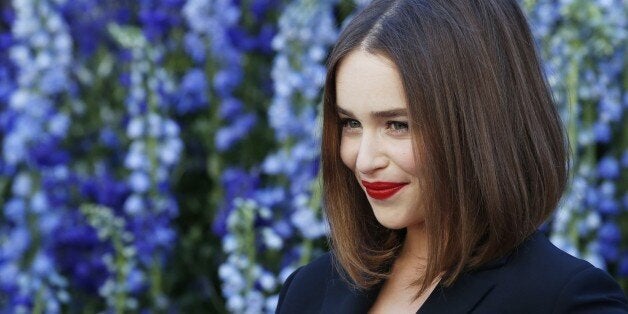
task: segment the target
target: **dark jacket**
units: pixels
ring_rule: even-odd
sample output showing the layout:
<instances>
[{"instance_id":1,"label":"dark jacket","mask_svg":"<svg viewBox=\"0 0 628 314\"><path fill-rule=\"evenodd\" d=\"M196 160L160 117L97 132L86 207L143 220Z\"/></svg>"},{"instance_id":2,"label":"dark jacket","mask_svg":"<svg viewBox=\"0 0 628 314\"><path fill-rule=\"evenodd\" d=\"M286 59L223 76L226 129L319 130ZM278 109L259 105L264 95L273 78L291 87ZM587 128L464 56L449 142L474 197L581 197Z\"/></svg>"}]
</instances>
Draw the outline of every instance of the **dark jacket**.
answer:
<instances>
[{"instance_id":1,"label":"dark jacket","mask_svg":"<svg viewBox=\"0 0 628 314\"><path fill-rule=\"evenodd\" d=\"M506 257L490 263L475 271L462 274L451 287L437 286L417 313L616 313L628 313L628 303L623 292L617 283L605 272L556 248L540 232L536 232ZM366 313L374 302L378 294L378 288L364 291L353 290L341 277L332 265L331 254L327 253L309 264L298 269L286 280L279 297L277 313Z\"/></svg>"}]
</instances>

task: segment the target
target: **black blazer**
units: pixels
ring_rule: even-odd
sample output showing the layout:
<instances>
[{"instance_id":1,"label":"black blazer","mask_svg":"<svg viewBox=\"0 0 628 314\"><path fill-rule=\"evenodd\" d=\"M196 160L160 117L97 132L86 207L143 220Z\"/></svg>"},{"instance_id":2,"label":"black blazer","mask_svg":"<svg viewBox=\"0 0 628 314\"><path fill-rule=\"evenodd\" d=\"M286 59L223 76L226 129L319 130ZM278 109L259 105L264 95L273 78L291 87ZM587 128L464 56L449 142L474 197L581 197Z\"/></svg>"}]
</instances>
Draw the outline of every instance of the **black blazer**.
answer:
<instances>
[{"instance_id":1,"label":"black blazer","mask_svg":"<svg viewBox=\"0 0 628 314\"><path fill-rule=\"evenodd\" d=\"M450 287L437 286L417 313L615 313L628 313L628 303L623 292L617 283L605 272L584 261L571 256L557 248L547 240L538 230L509 255L472 272L465 273ZM287 279L280 294L276 313L365 313L369 310L378 294L378 288L364 291L353 290L341 277L332 265L331 254L327 253L309 264L298 269Z\"/></svg>"}]
</instances>

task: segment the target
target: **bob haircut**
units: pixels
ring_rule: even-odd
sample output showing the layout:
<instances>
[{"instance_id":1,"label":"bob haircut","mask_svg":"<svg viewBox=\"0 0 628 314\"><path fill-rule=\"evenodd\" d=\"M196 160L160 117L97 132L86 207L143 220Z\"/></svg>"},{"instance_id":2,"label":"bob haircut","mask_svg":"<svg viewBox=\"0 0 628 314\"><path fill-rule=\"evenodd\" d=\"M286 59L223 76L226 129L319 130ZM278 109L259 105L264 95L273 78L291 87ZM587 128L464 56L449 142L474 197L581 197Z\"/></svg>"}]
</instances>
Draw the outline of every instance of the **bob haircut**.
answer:
<instances>
[{"instance_id":1,"label":"bob haircut","mask_svg":"<svg viewBox=\"0 0 628 314\"><path fill-rule=\"evenodd\" d=\"M422 189L420 203L424 206L428 251L424 274L415 281L420 293L440 275L442 285L451 285L462 272L475 270L486 263L506 255L531 234L550 216L560 199L568 180L568 143L525 17L515 0L375 0L355 16L342 32L329 57L323 104L322 170L324 207L331 231L329 240L339 273L359 288L368 288L381 283L386 279L405 237L405 230L390 230L379 224L355 176L340 158L341 126L336 103L336 73L344 57L358 49L391 59L402 79L407 104L415 158L422 167L417 172Z\"/></svg>"}]
</instances>

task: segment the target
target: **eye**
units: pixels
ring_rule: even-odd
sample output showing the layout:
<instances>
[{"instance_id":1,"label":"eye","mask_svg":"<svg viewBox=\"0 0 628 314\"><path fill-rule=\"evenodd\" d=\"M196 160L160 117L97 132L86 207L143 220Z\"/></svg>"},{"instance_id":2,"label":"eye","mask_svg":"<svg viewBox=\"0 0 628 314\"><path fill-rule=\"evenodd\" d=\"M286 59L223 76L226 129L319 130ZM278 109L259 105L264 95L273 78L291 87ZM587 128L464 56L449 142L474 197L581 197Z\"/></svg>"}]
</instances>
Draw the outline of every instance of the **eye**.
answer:
<instances>
[{"instance_id":1,"label":"eye","mask_svg":"<svg viewBox=\"0 0 628 314\"><path fill-rule=\"evenodd\" d=\"M345 118L340 121L343 128L349 128L353 129L356 128L360 128L361 126L360 122L356 120L347 118Z\"/></svg>"},{"instance_id":2,"label":"eye","mask_svg":"<svg viewBox=\"0 0 628 314\"><path fill-rule=\"evenodd\" d=\"M387 129L394 133L404 133L408 132L408 124L407 122L397 121L390 121L388 122L387 123Z\"/></svg>"},{"instance_id":3,"label":"eye","mask_svg":"<svg viewBox=\"0 0 628 314\"><path fill-rule=\"evenodd\" d=\"M340 125L341 125L344 132L353 133L360 132L361 127L362 127L360 122L354 119L346 118L342 118L340 121Z\"/></svg>"}]
</instances>

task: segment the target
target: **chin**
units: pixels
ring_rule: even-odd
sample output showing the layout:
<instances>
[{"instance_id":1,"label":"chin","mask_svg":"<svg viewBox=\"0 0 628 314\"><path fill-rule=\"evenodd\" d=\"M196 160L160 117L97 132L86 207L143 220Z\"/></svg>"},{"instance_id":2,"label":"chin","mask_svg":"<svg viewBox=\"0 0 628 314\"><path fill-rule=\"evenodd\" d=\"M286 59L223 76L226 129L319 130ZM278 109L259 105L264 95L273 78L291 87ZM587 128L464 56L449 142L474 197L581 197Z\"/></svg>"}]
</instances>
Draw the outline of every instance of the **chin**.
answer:
<instances>
[{"instance_id":1,"label":"chin","mask_svg":"<svg viewBox=\"0 0 628 314\"><path fill-rule=\"evenodd\" d=\"M381 217L377 214L375 215L377 220L380 224L388 229L390 229L397 230L406 228L408 225L407 223L403 221L399 221L398 219L393 219L397 217Z\"/></svg>"},{"instance_id":2,"label":"chin","mask_svg":"<svg viewBox=\"0 0 628 314\"><path fill-rule=\"evenodd\" d=\"M400 213L390 209L391 208L373 208L375 217L378 222L383 226L389 229L395 230L404 229L410 226L421 225L424 221L422 216L411 213Z\"/></svg>"}]
</instances>

